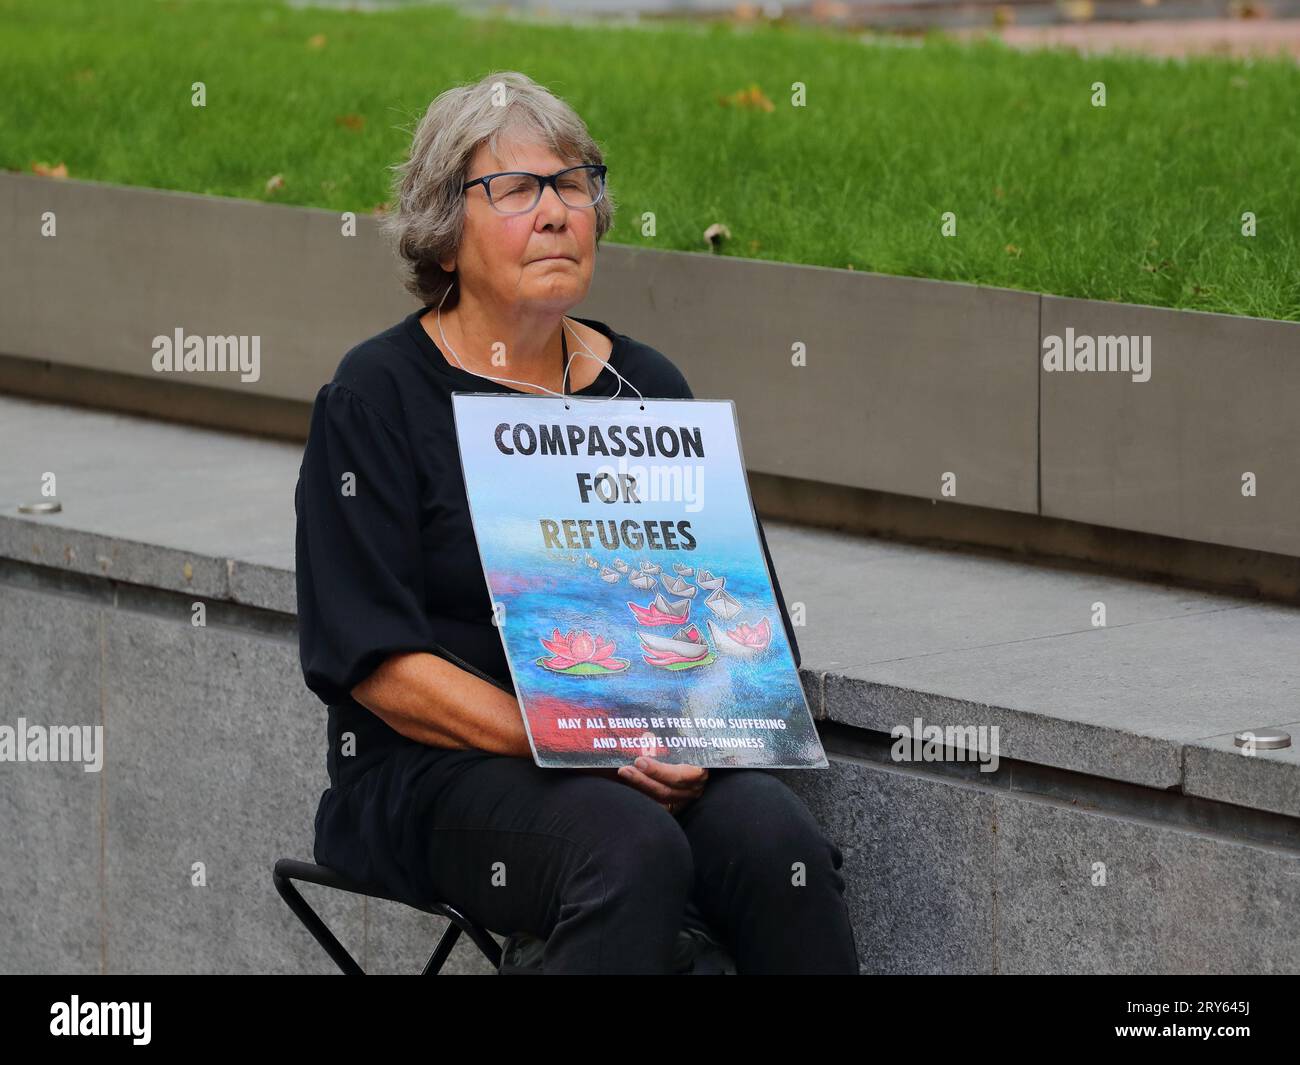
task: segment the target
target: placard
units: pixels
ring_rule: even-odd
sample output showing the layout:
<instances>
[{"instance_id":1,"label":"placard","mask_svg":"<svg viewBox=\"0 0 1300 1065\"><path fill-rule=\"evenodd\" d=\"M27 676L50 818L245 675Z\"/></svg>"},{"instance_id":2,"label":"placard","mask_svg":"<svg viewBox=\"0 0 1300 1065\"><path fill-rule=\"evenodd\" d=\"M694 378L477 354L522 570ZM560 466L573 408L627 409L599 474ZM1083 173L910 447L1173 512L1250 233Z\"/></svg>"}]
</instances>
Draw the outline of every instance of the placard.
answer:
<instances>
[{"instance_id":1,"label":"placard","mask_svg":"<svg viewBox=\"0 0 1300 1065\"><path fill-rule=\"evenodd\" d=\"M618 766L640 755L708 767L823 767L828 765L804 695L763 553L740 449L734 405L731 401L585 399L453 392L453 411L473 525L493 607L536 763L548 767Z\"/></svg>"}]
</instances>

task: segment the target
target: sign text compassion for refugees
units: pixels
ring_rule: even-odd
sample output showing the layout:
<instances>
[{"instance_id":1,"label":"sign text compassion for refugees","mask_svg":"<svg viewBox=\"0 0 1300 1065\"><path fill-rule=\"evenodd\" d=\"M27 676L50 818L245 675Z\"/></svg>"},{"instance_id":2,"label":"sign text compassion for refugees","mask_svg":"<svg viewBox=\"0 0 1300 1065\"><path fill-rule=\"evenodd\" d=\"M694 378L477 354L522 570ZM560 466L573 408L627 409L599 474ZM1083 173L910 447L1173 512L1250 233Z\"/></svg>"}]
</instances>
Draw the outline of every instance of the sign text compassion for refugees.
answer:
<instances>
[{"instance_id":1,"label":"sign text compassion for refugees","mask_svg":"<svg viewBox=\"0 0 1300 1065\"><path fill-rule=\"evenodd\" d=\"M500 454L535 460L549 456L623 458L705 459L703 432L699 427L654 426L646 424L575 425L516 423L502 422L494 426L493 441ZM692 550L697 546L688 520L608 520L542 517L538 520L543 544L553 549L586 550L598 545L605 548ZM642 503L635 477L625 473L576 472L575 491L580 503Z\"/></svg>"}]
</instances>

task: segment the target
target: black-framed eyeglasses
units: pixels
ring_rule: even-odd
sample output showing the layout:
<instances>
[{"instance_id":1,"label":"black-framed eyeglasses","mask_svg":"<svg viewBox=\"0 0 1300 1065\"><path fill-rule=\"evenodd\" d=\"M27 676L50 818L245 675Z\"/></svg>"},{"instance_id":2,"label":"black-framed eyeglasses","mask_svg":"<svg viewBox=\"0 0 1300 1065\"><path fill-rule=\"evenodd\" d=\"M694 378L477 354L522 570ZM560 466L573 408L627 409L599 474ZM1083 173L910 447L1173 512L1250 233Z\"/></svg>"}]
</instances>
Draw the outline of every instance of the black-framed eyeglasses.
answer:
<instances>
[{"instance_id":1,"label":"black-framed eyeglasses","mask_svg":"<svg viewBox=\"0 0 1300 1065\"><path fill-rule=\"evenodd\" d=\"M502 172L485 175L463 184L462 192L477 184L482 184L490 204L499 212L505 214L519 214L529 212L539 203L543 192L548 185L554 188L562 201L571 208L587 208L597 203L604 197L607 166L600 164L586 164L564 169L550 175L541 175L529 172Z\"/></svg>"}]
</instances>

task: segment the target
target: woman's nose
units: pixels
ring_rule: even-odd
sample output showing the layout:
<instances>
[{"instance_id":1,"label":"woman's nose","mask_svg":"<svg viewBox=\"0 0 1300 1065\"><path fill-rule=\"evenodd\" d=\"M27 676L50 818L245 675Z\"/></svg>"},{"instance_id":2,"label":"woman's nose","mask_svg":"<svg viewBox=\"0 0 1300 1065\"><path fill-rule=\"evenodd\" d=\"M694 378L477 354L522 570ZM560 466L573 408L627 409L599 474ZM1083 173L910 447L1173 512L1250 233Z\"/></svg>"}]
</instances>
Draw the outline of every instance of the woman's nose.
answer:
<instances>
[{"instance_id":1,"label":"woman's nose","mask_svg":"<svg viewBox=\"0 0 1300 1065\"><path fill-rule=\"evenodd\" d=\"M564 203L555 187L548 186L543 189L542 197L538 209L543 211L550 217L559 217L567 219L567 215L570 208Z\"/></svg>"}]
</instances>

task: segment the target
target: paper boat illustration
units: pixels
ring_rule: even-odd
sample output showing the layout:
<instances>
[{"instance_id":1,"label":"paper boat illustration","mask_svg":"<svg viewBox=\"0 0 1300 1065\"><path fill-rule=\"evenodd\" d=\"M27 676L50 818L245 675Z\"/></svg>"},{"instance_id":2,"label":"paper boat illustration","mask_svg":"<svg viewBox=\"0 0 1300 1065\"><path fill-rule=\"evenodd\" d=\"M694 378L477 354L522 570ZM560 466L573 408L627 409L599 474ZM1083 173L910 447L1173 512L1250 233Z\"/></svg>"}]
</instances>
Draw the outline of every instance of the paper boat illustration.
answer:
<instances>
[{"instance_id":1,"label":"paper boat illustration","mask_svg":"<svg viewBox=\"0 0 1300 1065\"><path fill-rule=\"evenodd\" d=\"M602 565L599 576L608 583L616 583L620 578L620 573L616 570Z\"/></svg>"},{"instance_id":2,"label":"paper boat illustration","mask_svg":"<svg viewBox=\"0 0 1300 1065\"><path fill-rule=\"evenodd\" d=\"M705 605L724 620L729 620L744 609L739 601L719 587L705 598Z\"/></svg>"},{"instance_id":3,"label":"paper boat illustration","mask_svg":"<svg viewBox=\"0 0 1300 1065\"><path fill-rule=\"evenodd\" d=\"M641 572L632 574L629 578L629 582L635 587L642 590L649 590L655 586L656 580L653 575Z\"/></svg>"},{"instance_id":4,"label":"paper boat illustration","mask_svg":"<svg viewBox=\"0 0 1300 1065\"><path fill-rule=\"evenodd\" d=\"M640 571L651 574L657 574L661 571L661 567L657 564L643 560L640 564Z\"/></svg>"},{"instance_id":5,"label":"paper boat illustration","mask_svg":"<svg viewBox=\"0 0 1300 1065\"><path fill-rule=\"evenodd\" d=\"M660 579L666 590L675 595L691 598L695 596L698 589L680 578L670 576L666 574L661 574Z\"/></svg>"},{"instance_id":6,"label":"paper boat illustration","mask_svg":"<svg viewBox=\"0 0 1300 1065\"><path fill-rule=\"evenodd\" d=\"M657 593L649 606L643 606L629 601L627 605L640 625L653 627L670 624L682 625L689 617L690 601L686 599L671 601L665 599L662 593Z\"/></svg>"},{"instance_id":7,"label":"paper boat illustration","mask_svg":"<svg viewBox=\"0 0 1300 1065\"><path fill-rule=\"evenodd\" d=\"M694 571L693 568L680 563L674 563L673 568L676 573L683 577L692 575Z\"/></svg>"},{"instance_id":8,"label":"paper boat illustration","mask_svg":"<svg viewBox=\"0 0 1300 1065\"><path fill-rule=\"evenodd\" d=\"M668 600L660 593L656 593L654 604L664 612L679 615L684 621L689 614L690 604L689 598Z\"/></svg>"},{"instance_id":9,"label":"paper boat illustration","mask_svg":"<svg viewBox=\"0 0 1300 1065\"><path fill-rule=\"evenodd\" d=\"M626 573L630 569L629 564L618 558L614 558L612 566L622 573Z\"/></svg>"},{"instance_id":10,"label":"paper boat illustration","mask_svg":"<svg viewBox=\"0 0 1300 1065\"><path fill-rule=\"evenodd\" d=\"M706 625L720 654L743 658L755 657L770 646L771 638L771 626L765 617L757 626L742 624L730 630L725 630L711 619L706 619Z\"/></svg>"},{"instance_id":11,"label":"paper boat illustration","mask_svg":"<svg viewBox=\"0 0 1300 1065\"><path fill-rule=\"evenodd\" d=\"M600 564L597 560L588 555L586 558L586 563L589 567L594 568L599 568Z\"/></svg>"},{"instance_id":12,"label":"paper boat illustration","mask_svg":"<svg viewBox=\"0 0 1300 1065\"><path fill-rule=\"evenodd\" d=\"M712 591L723 587L725 583L725 577L713 575L708 569L701 569L696 578L696 583L699 587Z\"/></svg>"},{"instance_id":13,"label":"paper boat illustration","mask_svg":"<svg viewBox=\"0 0 1300 1065\"><path fill-rule=\"evenodd\" d=\"M650 633L639 632L638 636L643 645L643 656L649 664L667 668L679 668L685 664L697 664L710 657L710 649L695 625L679 628L672 638L657 636Z\"/></svg>"}]
</instances>

